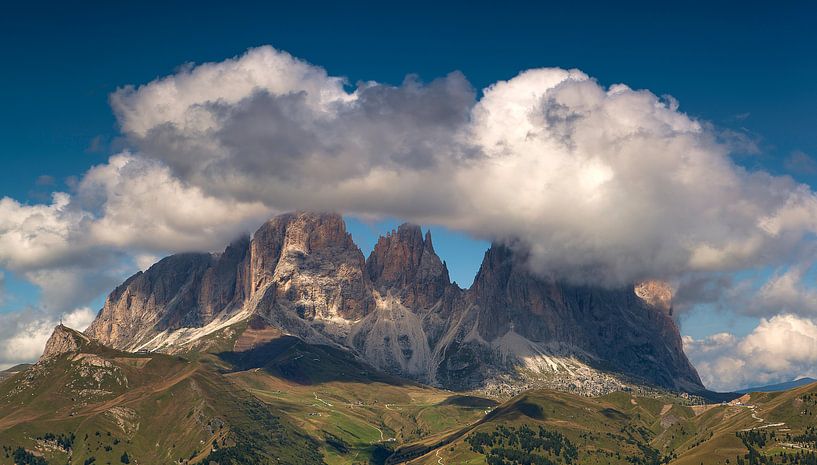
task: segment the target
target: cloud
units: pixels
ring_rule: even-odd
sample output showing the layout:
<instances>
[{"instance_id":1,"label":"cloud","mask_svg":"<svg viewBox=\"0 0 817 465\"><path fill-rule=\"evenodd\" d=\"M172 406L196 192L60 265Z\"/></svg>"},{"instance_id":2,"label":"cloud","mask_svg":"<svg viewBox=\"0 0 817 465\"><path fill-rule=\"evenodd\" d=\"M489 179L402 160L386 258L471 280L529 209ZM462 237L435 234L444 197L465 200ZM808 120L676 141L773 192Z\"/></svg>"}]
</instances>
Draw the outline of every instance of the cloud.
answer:
<instances>
[{"instance_id":1,"label":"cloud","mask_svg":"<svg viewBox=\"0 0 817 465\"><path fill-rule=\"evenodd\" d=\"M13 313L0 314L0 370L21 363L29 363L36 359L42 354L45 344L59 321L59 317L32 309ZM85 329L96 315L88 307L76 309L63 315L63 323L67 326L81 331Z\"/></svg>"},{"instance_id":2,"label":"cloud","mask_svg":"<svg viewBox=\"0 0 817 465\"><path fill-rule=\"evenodd\" d=\"M17 273L41 289L40 308L55 314L85 305L112 288L135 271L134 263L146 255L162 255L185 251L217 250L240 234L252 230L272 214L272 210L259 202L244 202L216 198L170 174L169 168L158 162L124 152L113 156L104 164L92 167L76 184L72 193L55 192L50 203L29 205L7 197L0 199L0 267Z\"/></svg>"},{"instance_id":3,"label":"cloud","mask_svg":"<svg viewBox=\"0 0 817 465\"><path fill-rule=\"evenodd\" d=\"M791 264L774 269L768 268L738 273L690 273L673 283L676 290L673 300L675 311L682 313L695 309L699 305L706 304L717 311L736 313L748 316L758 317L782 314L793 314L810 318L817 318L817 290L813 283L811 259L814 255L810 251L804 253L799 263L795 258L789 260Z\"/></svg>"},{"instance_id":4,"label":"cloud","mask_svg":"<svg viewBox=\"0 0 817 465\"><path fill-rule=\"evenodd\" d=\"M239 202L217 199L171 175L168 168L154 161L132 155L126 152L111 157L108 163L91 168L78 183L73 194L54 192L50 204L26 205L7 197L0 199L0 267L26 273L33 281L45 271L110 268L124 254L135 254L141 251L158 252L194 250L209 250L234 238L236 231L246 231L270 215L270 209L257 202Z\"/></svg>"},{"instance_id":5,"label":"cloud","mask_svg":"<svg viewBox=\"0 0 817 465\"><path fill-rule=\"evenodd\" d=\"M156 255L150 254L140 254L135 257L135 262L139 270L144 271L148 269L154 264L158 262L162 257Z\"/></svg>"},{"instance_id":6,"label":"cloud","mask_svg":"<svg viewBox=\"0 0 817 465\"><path fill-rule=\"evenodd\" d=\"M43 311L55 315L66 312L79 306L86 305L101 295L109 292L134 271L120 262L116 256L112 256L105 260L101 260L97 263L29 271L23 275L26 279L40 288L40 298L37 306Z\"/></svg>"},{"instance_id":7,"label":"cloud","mask_svg":"<svg viewBox=\"0 0 817 465\"><path fill-rule=\"evenodd\" d=\"M804 267L795 266L780 273L773 275L760 289L749 306L750 311L756 314L768 314L770 310L782 313L795 313L803 315L817 315L817 289L806 285L803 281L805 271Z\"/></svg>"},{"instance_id":8,"label":"cloud","mask_svg":"<svg viewBox=\"0 0 817 465\"><path fill-rule=\"evenodd\" d=\"M175 176L215 197L260 202L274 210L308 209L337 210L353 215L398 217L417 222L439 224L483 238L507 242L528 250L534 270L578 281L617 285L649 277L671 277L693 272L722 272L781 263L798 253L809 235L817 231L817 198L807 186L760 171L746 171L730 159L732 144L710 126L680 112L677 100L617 84L605 88L581 71L550 68L528 70L484 89L480 100L462 74L454 73L426 84L410 77L398 87L367 81L348 91L341 78L268 46L229 60L188 67L178 73L138 87L124 87L111 97L112 104L123 132L138 154L168 166Z\"/></svg>"},{"instance_id":9,"label":"cloud","mask_svg":"<svg viewBox=\"0 0 817 465\"><path fill-rule=\"evenodd\" d=\"M125 139L116 143L129 147L79 178L66 181L69 192L54 192L49 201L29 205L7 197L0 200L0 266L27 278L42 288L44 317L79 307L129 273L170 252L217 249L276 212L296 209L331 210L367 218L395 217L419 223L440 225L525 250L534 271L578 282L616 286L646 278L665 278L677 283L679 310L704 302L768 316L784 311L792 315L764 320L754 341L791 319L808 335L806 315L817 310L817 297L802 276L816 254L817 197L809 187L786 177L740 167L732 155L757 151L757 144L744 134L720 130L681 112L678 100L617 84L605 87L581 71L552 68L531 69L477 92L458 71L426 83L411 75L398 85L366 81L350 86L346 80L272 47L261 47L222 62L186 66L176 73L143 85L122 87L109 98ZM763 353L762 346L722 335L706 341L688 341L708 372L760 361L747 359L747 353ZM782 269L765 285L752 287L740 274L761 269ZM793 355L781 373L793 372L800 362Z\"/></svg>"},{"instance_id":10,"label":"cloud","mask_svg":"<svg viewBox=\"0 0 817 465\"><path fill-rule=\"evenodd\" d=\"M173 176L167 166L125 152L111 157L107 163L93 168L87 172L77 188L76 202L84 210L94 212L92 220L87 221L85 230L93 244L123 250L167 251L210 250L221 247L235 237L236 232L242 232L256 226L272 213L261 202L239 202L213 197Z\"/></svg>"},{"instance_id":11,"label":"cloud","mask_svg":"<svg viewBox=\"0 0 817 465\"><path fill-rule=\"evenodd\" d=\"M704 383L708 388L722 391L737 389L754 385L760 385L787 381L804 376L817 376L817 325L813 320L789 314L783 314L767 319L762 319L759 325L749 334L742 338L726 333L720 333L701 340L696 340L687 336L683 339L685 351L697 369Z\"/></svg>"},{"instance_id":12,"label":"cloud","mask_svg":"<svg viewBox=\"0 0 817 465\"><path fill-rule=\"evenodd\" d=\"M799 150L794 150L784 161L784 166L787 171L795 175L812 175L817 174L817 162L810 156L804 152Z\"/></svg>"},{"instance_id":13,"label":"cloud","mask_svg":"<svg viewBox=\"0 0 817 465\"><path fill-rule=\"evenodd\" d=\"M55 180L53 176L49 175L39 175L35 181L36 186L52 186L55 184Z\"/></svg>"}]
</instances>

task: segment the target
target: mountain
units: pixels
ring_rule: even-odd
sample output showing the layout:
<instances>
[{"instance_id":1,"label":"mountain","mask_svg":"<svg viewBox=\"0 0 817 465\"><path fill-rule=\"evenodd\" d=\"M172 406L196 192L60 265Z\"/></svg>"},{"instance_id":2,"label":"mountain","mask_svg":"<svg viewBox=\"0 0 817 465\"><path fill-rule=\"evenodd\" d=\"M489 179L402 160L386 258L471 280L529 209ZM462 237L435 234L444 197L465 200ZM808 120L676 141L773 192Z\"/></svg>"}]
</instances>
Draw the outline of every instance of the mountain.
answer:
<instances>
[{"instance_id":1,"label":"mountain","mask_svg":"<svg viewBox=\"0 0 817 465\"><path fill-rule=\"evenodd\" d=\"M276 216L252 235L233 242L221 254L189 253L170 256L125 281L112 292L85 335L101 343L125 351L151 350L177 354L193 351L234 350L234 344L277 331L308 343L334 347L386 372L436 386L459 390L476 389L504 396L532 386L557 388L596 395L635 385L648 385L670 390L696 392L703 390L699 377L683 353L680 336L671 315L671 296L664 285L649 283L618 289L577 286L538 276L528 271L525 254L496 243L488 250L473 285L467 291L451 283L446 265L435 252L431 235L408 223L380 239L367 259L346 231L340 215L299 212Z\"/></svg>"},{"instance_id":2,"label":"mountain","mask_svg":"<svg viewBox=\"0 0 817 465\"><path fill-rule=\"evenodd\" d=\"M754 392L772 392L785 391L794 388L814 383L817 383L817 379L803 377L792 381L769 385L751 387L735 391L736 393L743 394Z\"/></svg>"},{"instance_id":3,"label":"mountain","mask_svg":"<svg viewBox=\"0 0 817 465\"><path fill-rule=\"evenodd\" d=\"M19 364L2 371L0 371L0 381L1 381L14 375L19 372L23 371L31 366L30 364Z\"/></svg>"}]
</instances>

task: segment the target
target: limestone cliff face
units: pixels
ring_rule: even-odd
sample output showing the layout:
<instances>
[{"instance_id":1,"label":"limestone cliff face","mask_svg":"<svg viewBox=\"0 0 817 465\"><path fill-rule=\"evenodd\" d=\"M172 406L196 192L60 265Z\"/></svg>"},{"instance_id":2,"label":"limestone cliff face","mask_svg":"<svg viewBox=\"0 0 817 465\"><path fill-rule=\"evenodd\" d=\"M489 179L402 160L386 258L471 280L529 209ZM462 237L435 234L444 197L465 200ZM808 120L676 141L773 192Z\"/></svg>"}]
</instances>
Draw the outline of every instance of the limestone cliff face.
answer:
<instances>
[{"instance_id":1,"label":"limestone cliff face","mask_svg":"<svg viewBox=\"0 0 817 465\"><path fill-rule=\"evenodd\" d=\"M43 353L40 359L40 362L46 361L64 354L78 352L85 346L91 344L90 339L81 333L60 324L55 329L47 342Z\"/></svg>"},{"instance_id":2,"label":"limestone cliff face","mask_svg":"<svg viewBox=\"0 0 817 465\"><path fill-rule=\"evenodd\" d=\"M110 294L98 316L86 331L87 334L104 344L117 348L129 348L150 337L157 331L179 328L185 326L205 324L199 303L204 278L213 263L213 257L208 254L197 254L189 253L168 257L155 264L145 272L140 272L128 279Z\"/></svg>"},{"instance_id":3,"label":"limestone cliff face","mask_svg":"<svg viewBox=\"0 0 817 465\"><path fill-rule=\"evenodd\" d=\"M672 306L673 292L672 287L666 282L655 280L646 280L636 284L634 290L635 294L646 303L653 307L661 310L672 316Z\"/></svg>"},{"instance_id":4,"label":"limestone cliff face","mask_svg":"<svg viewBox=\"0 0 817 465\"><path fill-rule=\"evenodd\" d=\"M367 261L346 230L341 215L300 212L281 215L268 221L251 237L234 242L222 254L181 254L164 259L145 272L136 274L112 292L87 334L111 346L132 350L140 347L169 351L188 350L207 335L246 319L311 342L347 348L366 361L386 371L445 387L465 389L487 385L498 379L541 379L544 372L569 377L566 386L596 382L597 373L609 372L672 389L697 390L703 386L684 355L678 331L668 312L671 305L659 285L612 290L571 286L528 273L523 256L497 244L488 250L473 286L466 291L451 283L446 265L435 253L430 233L424 235L418 226L405 224L379 240ZM581 369L591 374L576 380Z\"/></svg>"},{"instance_id":5,"label":"limestone cliff face","mask_svg":"<svg viewBox=\"0 0 817 465\"><path fill-rule=\"evenodd\" d=\"M403 224L395 231L379 239L366 263L367 272L376 290L384 295L390 291L399 294L402 303L411 307L428 307L436 303L451 284L447 268L434 251L430 231L423 237L420 227L415 225Z\"/></svg>"},{"instance_id":6,"label":"limestone cliff face","mask_svg":"<svg viewBox=\"0 0 817 465\"><path fill-rule=\"evenodd\" d=\"M368 283L365 276L365 262L363 254L346 231L343 218L336 214L316 214L302 213L288 219L284 232L281 251L270 281L276 286L276 299L290 303L299 317L309 320L339 319L356 320L365 316L371 299ZM257 236L254 242L255 249L260 250L268 248ZM271 242L277 245L277 238Z\"/></svg>"},{"instance_id":7,"label":"limestone cliff face","mask_svg":"<svg viewBox=\"0 0 817 465\"><path fill-rule=\"evenodd\" d=\"M120 349L159 348L166 344L177 344L253 314L259 314L281 324L285 320L299 323L298 335L321 338L306 326L325 320L354 320L364 317L372 301L362 253L345 230L343 219L337 214L296 213L278 216L264 224L251 238L238 239L221 254L194 253L180 254L165 258L146 271L137 273L110 294L103 308L87 331L88 335L107 345Z\"/></svg>"}]
</instances>

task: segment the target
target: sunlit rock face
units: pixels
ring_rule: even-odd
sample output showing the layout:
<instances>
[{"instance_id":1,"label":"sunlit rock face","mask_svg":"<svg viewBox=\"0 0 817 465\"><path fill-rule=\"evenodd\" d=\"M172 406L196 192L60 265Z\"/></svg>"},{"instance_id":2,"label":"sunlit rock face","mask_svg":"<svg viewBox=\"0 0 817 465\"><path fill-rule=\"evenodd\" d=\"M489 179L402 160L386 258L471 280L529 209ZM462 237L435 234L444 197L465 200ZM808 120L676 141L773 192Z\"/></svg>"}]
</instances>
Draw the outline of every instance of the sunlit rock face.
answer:
<instances>
[{"instance_id":1,"label":"sunlit rock face","mask_svg":"<svg viewBox=\"0 0 817 465\"><path fill-rule=\"evenodd\" d=\"M657 280L647 280L636 284L634 290L635 294L647 304L672 316L672 308L673 290L669 283Z\"/></svg>"},{"instance_id":2,"label":"sunlit rock face","mask_svg":"<svg viewBox=\"0 0 817 465\"><path fill-rule=\"evenodd\" d=\"M46 361L64 354L75 353L79 352L84 346L91 343L90 339L81 333L66 327L60 324L55 329L47 342L44 350L39 361Z\"/></svg>"},{"instance_id":3,"label":"sunlit rock face","mask_svg":"<svg viewBox=\"0 0 817 465\"><path fill-rule=\"evenodd\" d=\"M375 289L383 295L391 291L398 294L402 303L411 307L428 307L436 303L440 299L451 284L447 267L436 254L433 247L430 231L424 237L419 226L407 224L403 224L395 231L379 239L366 263L367 271Z\"/></svg>"},{"instance_id":4,"label":"sunlit rock face","mask_svg":"<svg viewBox=\"0 0 817 465\"><path fill-rule=\"evenodd\" d=\"M136 274L111 293L87 334L103 343L128 350L147 349L172 352L206 348L213 335L248 320L256 332L259 324L313 343L329 344L348 350L382 370L440 386L461 389L535 382L553 387L595 393L611 390L631 381L691 392L702 389L700 380L684 354L678 330L670 316L672 296L670 287L654 281L620 289L569 285L530 274L523 259L507 247L495 244L488 250L472 287L466 291L451 283L446 265L435 253L430 233L423 234L419 226L405 224L380 239L367 260L345 229L343 218L336 214L298 212L277 216L260 227L251 238L238 239L221 254L181 254L166 258L143 273Z\"/></svg>"}]
</instances>

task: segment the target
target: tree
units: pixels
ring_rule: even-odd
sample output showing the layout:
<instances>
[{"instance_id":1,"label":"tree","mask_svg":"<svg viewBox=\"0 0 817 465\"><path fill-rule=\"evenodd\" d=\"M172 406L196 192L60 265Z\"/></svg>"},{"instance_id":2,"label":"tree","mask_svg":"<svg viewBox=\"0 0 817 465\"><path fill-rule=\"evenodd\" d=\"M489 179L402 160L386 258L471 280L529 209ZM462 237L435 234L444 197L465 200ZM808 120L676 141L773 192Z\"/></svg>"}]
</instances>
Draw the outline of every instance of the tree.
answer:
<instances>
[{"instance_id":1,"label":"tree","mask_svg":"<svg viewBox=\"0 0 817 465\"><path fill-rule=\"evenodd\" d=\"M130 458L126 451L121 457L120 459L121 463L125 464L129 464L130 462Z\"/></svg>"}]
</instances>

